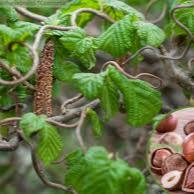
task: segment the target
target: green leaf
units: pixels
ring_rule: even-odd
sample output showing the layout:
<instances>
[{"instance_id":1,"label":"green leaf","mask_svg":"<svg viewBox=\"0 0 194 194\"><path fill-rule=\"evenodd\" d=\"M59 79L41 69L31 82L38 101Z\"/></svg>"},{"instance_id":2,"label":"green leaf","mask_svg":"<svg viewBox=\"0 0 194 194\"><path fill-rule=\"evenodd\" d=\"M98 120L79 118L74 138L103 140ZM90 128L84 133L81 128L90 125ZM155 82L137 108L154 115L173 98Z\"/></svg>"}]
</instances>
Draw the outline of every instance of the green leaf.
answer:
<instances>
[{"instance_id":1,"label":"green leaf","mask_svg":"<svg viewBox=\"0 0 194 194\"><path fill-rule=\"evenodd\" d=\"M140 18L135 15L136 14L131 13L123 18L123 19L117 22L111 26L103 33L96 39L96 43L98 46L98 48L110 54L115 57L120 57L125 55L129 52L134 53L138 50L143 46L147 45L156 46L158 47L164 40L165 39L165 35L163 31L158 27L150 23L144 22L146 21L141 21Z\"/></svg>"},{"instance_id":2,"label":"green leaf","mask_svg":"<svg viewBox=\"0 0 194 194\"><path fill-rule=\"evenodd\" d=\"M55 45L54 63L53 67L53 71L54 77L60 81L67 82L71 82L72 80L73 75L77 73L80 73L80 69L79 68L76 64L72 62L67 60L68 57L65 55L68 55L68 51L67 53L66 49L56 42Z\"/></svg>"},{"instance_id":3,"label":"green leaf","mask_svg":"<svg viewBox=\"0 0 194 194\"><path fill-rule=\"evenodd\" d=\"M39 131L45 127L46 123L46 116L42 115L38 116L33 113L27 113L23 115L21 120L20 123L20 129L21 127L24 133L25 137L29 138L32 134Z\"/></svg>"},{"instance_id":4,"label":"green leaf","mask_svg":"<svg viewBox=\"0 0 194 194\"><path fill-rule=\"evenodd\" d=\"M182 23L194 34L194 7L190 7L192 8L185 8L176 10L175 15L177 19L178 20ZM171 28L174 33L174 31L179 35L186 34L186 32L181 29L180 28L180 27L175 24L175 22L174 22L172 23L171 24ZM177 0L175 4L176 5L191 5L193 4L193 0Z\"/></svg>"},{"instance_id":5,"label":"green leaf","mask_svg":"<svg viewBox=\"0 0 194 194\"><path fill-rule=\"evenodd\" d=\"M85 38L76 44L76 48L73 53L73 56L78 57L82 64L82 65L88 69L90 69L94 67L96 62L96 58L95 55L97 48L95 45L94 40L92 37L88 37L86 38Z\"/></svg>"},{"instance_id":6,"label":"green leaf","mask_svg":"<svg viewBox=\"0 0 194 194\"><path fill-rule=\"evenodd\" d=\"M120 194L118 193L129 194L132 190L132 194L145 194L146 190L145 178L143 176L139 171L129 167L127 163L119 159L115 160L110 159L107 151L102 147L93 147L88 150L85 156L78 151L74 153L67 157L67 164L68 168L65 177L65 184L71 186L80 194Z\"/></svg>"},{"instance_id":7,"label":"green leaf","mask_svg":"<svg viewBox=\"0 0 194 194\"><path fill-rule=\"evenodd\" d=\"M63 146L61 137L58 133L55 127L54 127L51 125L47 124L41 129L40 134L40 138L37 150L38 155L42 161L43 161L45 165L49 165L50 163L58 158L62 150Z\"/></svg>"},{"instance_id":8,"label":"green leaf","mask_svg":"<svg viewBox=\"0 0 194 194\"><path fill-rule=\"evenodd\" d=\"M95 66L96 59L95 55L97 48L94 41L94 38L90 37L87 37L83 29L79 28L77 28L77 29L65 32L63 36L60 39L60 40L64 47L72 53L72 56L78 58L81 62L83 66L89 69L90 69Z\"/></svg>"},{"instance_id":9,"label":"green leaf","mask_svg":"<svg viewBox=\"0 0 194 194\"><path fill-rule=\"evenodd\" d=\"M92 129L93 133L96 137L98 137L102 135L102 125L96 112L93 110L89 108L87 110L87 115L91 121L92 125Z\"/></svg>"},{"instance_id":10,"label":"green leaf","mask_svg":"<svg viewBox=\"0 0 194 194\"><path fill-rule=\"evenodd\" d=\"M131 168L130 171L130 177L131 177L130 181L126 183L124 187L125 187L125 194L128 194L130 190L130 194L146 194L147 192L146 187L146 183L145 178L141 172L137 169L135 168Z\"/></svg>"},{"instance_id":11,"label":"green leaf","mask_svg":"<svg viewBox=\"0 0 194 194\"><path fill-rule=\"evenodd\" d=\"M117 57L127 54L128 52L132 50L133 46L133 39L135 35L135 29L133 25L133 21L138 21L138 20L137 16L133 16L129 15L123 19L109 27L109 28L96 39L97 44L99 48L100 49L106 52L111 54L112 56Z\"/></svg>"},{"instance_id":12,"label":"green leaf","mask_svg":"<svg viewBox=\"0 0 194 194\"><path fill-rule=\"evenodd\" d=\"M104 82L101 92L100 98L101 104L101 105L105 113L105 120L107 121L115 115L119 110L119 94L117 88L112 81L108 76L106 76Z\"/></svg>"},{"instance_id":13,"label":"green leaf","mask_svg":"<svg viewBox=\"0 0 194 194\"><path fill-rule=\"evenodd\" d=\"M70 2L65 4L65 6L61 7L60 11L61 15L67 14L67 15L81 8L85 8L100 9L100 5L98 0L73 0L75 1L70 1ZM94 16L94 14L88 13L81 13L77 19L77 22L78 26L84 27Z\"/></svg>"},{"instance_id":14,"label":"green leaf","mask_svg":"<svg viewBox=\"0 0 194 194\"><path fill-rule=\"evenodd\" d=\"M22 73L27 73L30 69L32 64L32 60L30 56L30 53L28 49L17 44L13 44L9 51L8 51L3 55L3 59L4 58L9 61L10 66L16 66L17 69Z\"/></svg>"},{"instance_id":15,"label":"green leaf","mask_svg":"<svg viewBox=\"0 0 194 194\"><path fill-rule=\"evenodd\" d=\"M163 31L158 27L157 26L150 23L143 22L141 21L137 21L135 25L137 29L137 35L139 36L141 45L142 47L148 45L156 47L160 46L161 44L165 39L165 35Z\"/></svg>"},{"instance_id":16,"label":"green leaf","mask_svg":"<svg viewBox=\"0 0 194 194\"><path fill-rule=\"evenodd\" d=\"M120 20L121 19L126 15L130 14L135 15L141 19L145 19L144 18L143 14L142 14L132 7L125 3L121 1L117 0L102 0L101 4L103 8L103 11L109 15L110 15L110 17L116 20Z\"/></svg>"},{"instance_id":17,"label":"green leaf","mask_svg":"<svg viewBox=\"0 0 194 194\"><path fill-rule=\"evenodd\" d=\"M9 24L9 22L12 22L10 23L15 22L19 20L19 18L16 11L13 7L9 6L4 6L0 7L0 17L5 17L5 18Z\"/></svg>"},{"instance_id":18,"label":"green leaf","mask_svg":"<svg viewBox=\"0 0 194 194\"><path fill-rule=\"evenodd\" d=\"M82 94L90 100L94 99L99 97L103 84L105 74L104 72L102 73L97 74L91 73L80 73L76 74L73 76L73 80L74 80L77 87Z\"/></svg>"},{"instance_id":19,"label":"green leaf","mask_svg":"<svg viewBox=\"0 0 194 194\"><path fill-rule=\"evenodd\" d=\"M72 82L73 75L77 73L80 73L80 70L78 66L74 63L70 61L64 61L59 64L60 63L55 63L53 70L53 71L55 78L56 78L61 81L66 82ZM55 60L57 60L56 57Z\"/></svg>"},{"instance_id":20,"label":"green leaf","mask_svg":"<svg viewBox=\"0 0 194 194\"><path fill-rule=\"evenodd\" d=\"M76 44L80 41L84 39L86 36L86 34L84 30L80 28L75 28L77 29L70 30L63 33L63 35L60 39L61 42L65 48L71 51L72 51L76 48Z\"/></svg>"},{"instance_id":21,"label":"green leaf","mask_svg":"<svg viewBox=\"0 0 194 194\"><path fill-rule=\"evenodd\" d=\"M113 67L109 66L109 74L111 78L114 83L119 89L123 95L123 99L125 108L127 112L128 118L128 122L131 126L138 127L143 126L149 123L156 114L160 111L161 105L161 97L160 93L151 87L151 85L144 81L140 80L130 80L120 73Z\"/></svg>"}]
</instances>

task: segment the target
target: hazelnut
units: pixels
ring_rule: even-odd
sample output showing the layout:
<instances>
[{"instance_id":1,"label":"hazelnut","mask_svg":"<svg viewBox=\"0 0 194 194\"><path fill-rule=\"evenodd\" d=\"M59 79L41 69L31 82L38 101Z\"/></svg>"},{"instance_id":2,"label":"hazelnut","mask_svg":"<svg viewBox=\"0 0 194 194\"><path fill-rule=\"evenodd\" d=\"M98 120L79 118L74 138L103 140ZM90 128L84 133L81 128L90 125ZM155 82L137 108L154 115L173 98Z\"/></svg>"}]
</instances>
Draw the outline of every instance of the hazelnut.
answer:
<instances>
[{"instance_id":1,"label":"hazelnut","mask_svg":"<svg viewBox=\"0 0 194 194\"><path fill-rule=\"evenodd\" d=\"M177 170L180 171L185 171L188 166L188 163L181 154L177 153L176 153L174 154L173 154L167 157L164 161L162 165L162 174L165 174L171 171Z\"/></svg>"},{"instance_id":2,"label":"hazelnut","mask_svg":"<svg viewBox=\"0 0 194 194\"><path fill-rule=\"evenodd\" d=\"M161 181L162 187L168 190L172 190L174 191L180 189L182 184L183 176L183 172L175 170L173 171L171 171L165 174L161 179Z\"/></svg>"},{"instance_id":3,"label":"hazelnut","mask_svg":"<svg viewBox=\"0 0 194 194\"><path fill-rule=\"evenodd\" d=\"M174 132L169 132L163 135L162 136L159 140L159 143L166 144L182 145L183 141L183 138L181 137L182 136Z\"/></svg>"},{"instance_id":4,"label":"hazelnut","mask_svg":"<svg viewBox=\"0 0 194 194\"><path fill-rule=\"evenodd\" d=\"M187 192L190 193L194 193L194 163L193 163L187 168L183 182L182 190Z\"/></svg>"},{"instance_id":5,"label":"hazelnut","mask_svg":"<svg viewBox=\"0 0 194 194\"><path fill-rule=\"evenodd\" d=\"M158 149L153 152L151 158L151 168L153 172L157 174L161 174L162 171L161 170L162 164L166 158L172 154L173 153L170 149L166 148L160 148L162 149Z\"/></svg>"},{"instance_id":6,"label":"hazelnut","mask_svg":"<svg viewBox=\"0 0 194 194\"><path fill-rule=\"evenodd\" d=\"M187 123L184 128L184 131L186 135L188 135L194 132L194 121L190 121L192 122Z\"/></svg>"},{"instance_id":7,"label":"hazelnut","mask_svg":"<svg viewBox=\"0 0 194 194\"><path fill-rule=\"evenodd\" d=\"M186 137L183 143L183 154L187 161L191 163L194 162L194 133L192 133Z\"/></svg>"},{"instance_id":8,"label":"hazelnut","mask_svg":"<svg viewBox=\"0 0 194 194\"><path fill-rule=\"evenodd\" d=\"M156 129L158 131L156 132L163 133L170 132L175 130L178 122L177 118L173 115L169 115L169 116L160 122Z\"/></svg>"}]
</instances>

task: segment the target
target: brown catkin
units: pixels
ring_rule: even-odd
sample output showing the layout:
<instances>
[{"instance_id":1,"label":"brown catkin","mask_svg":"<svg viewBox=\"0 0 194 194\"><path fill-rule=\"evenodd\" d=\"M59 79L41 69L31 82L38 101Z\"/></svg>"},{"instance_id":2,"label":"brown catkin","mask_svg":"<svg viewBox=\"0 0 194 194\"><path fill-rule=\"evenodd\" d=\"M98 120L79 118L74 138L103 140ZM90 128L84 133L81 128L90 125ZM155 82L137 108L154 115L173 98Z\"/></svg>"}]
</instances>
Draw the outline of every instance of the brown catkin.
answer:
<instances>
[{"instance_id":1,"label":"brown catkin","mask_svg":"<svg viewBox=\"0 0 194 194\"><path fill-rule=\"evenodd\" d=\"M36 77L36 84L35 88L36 88L34 100L34 112L39 115L42 114L46 114L47 116L51 116L52 114L52 86L53 82L52 71L52 67L54 60L54 46L52 41L50 39L45 45L43 50L41 54L39 68L38 66Z\"/></svg>"}]
</instances>

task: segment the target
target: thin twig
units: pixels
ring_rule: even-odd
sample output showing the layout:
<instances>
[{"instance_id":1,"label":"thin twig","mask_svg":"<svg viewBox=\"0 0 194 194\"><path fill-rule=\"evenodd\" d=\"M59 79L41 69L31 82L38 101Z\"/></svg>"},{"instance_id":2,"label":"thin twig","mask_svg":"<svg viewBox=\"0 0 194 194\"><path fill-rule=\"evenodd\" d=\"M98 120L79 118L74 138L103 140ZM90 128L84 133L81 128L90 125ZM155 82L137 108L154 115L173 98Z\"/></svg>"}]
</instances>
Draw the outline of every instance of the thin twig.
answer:
<instances>
[{"instance_id":1,"label":"thin twig","mask_svg":"<svg viewBox=\"0 0 194 194\"><path fill-rule=\"evenodd\" d=\"M162 12L161 13L157 19L149 21L151 20L148 21L154 24L155 24L159 22L165 17L167 9L167 5L166 2L163 6ZM158 0L154 0L150 1L147 7L145 15L147 19L147 17L148 13L152 7L157 1Z\"/></svg>"},{"instance_id":2,"label":"thin twig","mask_svg":"<svg viewBox=\"0 0 194 194\"><path fill-rule=\"evenodd\" d=\"M112 65L116 67L120 72L130 79L140 79L140 77L145 76L152 78L153 78L159 81L159 86L155 87L156 86L152 86L157 89L161 87L163 84L163 83L162 79L152 74L148 73L141 73L135 76L129 74L122 69L124 68L121 68L119 64L114 61L109 61L105 63L102 67L103 70L104 68L111 64Z\"/></svg>"},{"instance_id":3,"label":"thin twig","mask_svg":"<svg viewBox=\"0 0 194 194\"><path fill-rule=\"evenodd\" d=\"M73 12L72 16L71 17L71 25L73 26L77 26L76 20L77 20L79 14L83 13L84 12L95 14L95 15L104 19L110 22L111 23L115 23L115 21L106 14L100 11L90 8L82 8L80 9L79 9Z\"/></svg>"},{"instance_id":4,"label":"thin twig","mask_svg":"<svg viewBox=\"0 0 194 194\"><path fill-rule=\"evenodd\" d=\"M165 55L158 54L158 50L154 47L150 46L146 46L142 48L137 51L125 61L121 64L122 66L127 64L128 63L140 54L145 50L150 50L154 51L154 55L155 54L157 58L162 59L176 60L180 60L185 57L189 50L191 46L192 42L191 39L183 51L179 56L171 56L167 54Z\"/></svg>"},{"instance_id":5,"label":"thin twig","mask_svg":"<svg viewBox=\"0 0 194 194\"><path fill-rule=\"evenodd\" d=\"M21 83L25 81L31 77L36 71L38 67L39 63L39 56L38 52L41 40L42 37L45 31L49 29L54 30L58 30L65 31L73 29L75 29L75 27L73 27L69 26L69 27L58 26L44 25L46 26L42 26L39 31L38 31L36 35L35 40L32 46L30 46L26 44L24 45L28 47L32 55L33 61L32 67L31 68L26 75L25 75L19 79L11 81L7 81L0 78L0 84L7 85L16 85Z\"/></svg>"},{"instance_id":6,"label":"thin twig","mask_svg":"<svg viewBox=\"0 0 194 194\"><path fill-rule=\"evenodd\" d=\"M177 19L175 14L177 10L181 9L185 9L194 7L194 4L189 4L191 5L178 5L173 8L171 12L171 17L174 21L182 30L186 32L192 41L194 41L194 37L191 31L182 23L178 20Z\"/></svg>"},{"instance_id":7,"label":"thin twig","mask_svg":"<svg viewBox=\"0 0 194 194\"><path fill-rule=\"evenodd\" d=\"M77 127L78 123L79 122L76 122L72 124L66 124L56 121L52 119L48 118L47 121L48 122L51 124L52 124L58 127L67 128L73 128Z\"/></svg>"},{"instance_id":8,"label":"thin twig","mask_svg":"<svg viewBox=\"0 0 194 194\"><path fill-rule=\"evenodd\" d=\"M1 140L0 141L0 151L14 151L18 148L19 144L19 139L18 135L13 135L10 139L9 141Z\"/></svg>"},{"instance_id":9,"label":"thin twig","mask_svg":"<svg viewBox=\"0 0 194 194\"><path fill-rule=\"evenodd\" d=\"M37 21L40 22L44 22L47 18L47 17L34 13L30 11L25 8L17 6L15 8L17 12L26 17Z\"/></svg>"},{"instance_id":10,"label":"thin twig","mask_svg":"<svg viewBox=\"0 0 194 194\"><path fill-rule=\"evenodd\" d=\"M31 151L31 155L33 166L36 172L36 173L38 176L42 181L45 185L51 188L61 190L69 193L69 192L73 194L77 194L76 193L72 188L69 188L61 184L52 182L49 180L48 179L46 175L45 174L44 169L37 157L36 154L34 146L30 143L28 142L29 146L30 144Z\"/></svg>"},{"instance_id":11,"label":"thin twig","mask_svg":"<svg viewBox=\"0 0 194 194\"><path fill-rule=\"evenodd\" d=\"M63 115L65 113L68 106L69 105L70 105L78 101L83 98L83 95L82 94L78 94L78 95L72 98L65 101L61 106L61 111Z\"/></svg>"},{"instance_id":12,"label":"thin twig","mask_svg":"<svg viewBox=\"0 0 194 194\"><path fill-rule=\"evenodd\" d=\"M84 109L81 114L81 116L78 124L76 130L76 136L78 141L80 145L80 146L84 152L84 154L87 150L87 149L84 143L81 133L81 129L84 123L85 117L86 117L86 113L85 109Z\"/></svg>"},{"instance_id":13,"label":"thin twig","mask_svg":"<svg viewBox=\"0 0 194 194\"><path fill-rule=\"evenodd\" d=\"M15 109L16 105L17 104L15 104L8 106L4 107L0 107L0 111L3 112L7 112ZM18 103L17 106L19 106L20 108L24 108L28 105L22 103Z\"/></svg>"},{"instance_id":14,"label":"thin twig","mask_svg":"<svg viewBox=\"0 0 194 194\"><path fill-rule=\"evenodd\" d=\"M19 71L18 72L16 68L14 68L9 67L9 65L5 64L1 59L0 61L0 67L4 69L9 73L17 78L21 78L22 76ZM23 84L27 86L29 89L34 90L35 89L33 85L26 81L24 81Z\"/></svg>"}]
</instances>

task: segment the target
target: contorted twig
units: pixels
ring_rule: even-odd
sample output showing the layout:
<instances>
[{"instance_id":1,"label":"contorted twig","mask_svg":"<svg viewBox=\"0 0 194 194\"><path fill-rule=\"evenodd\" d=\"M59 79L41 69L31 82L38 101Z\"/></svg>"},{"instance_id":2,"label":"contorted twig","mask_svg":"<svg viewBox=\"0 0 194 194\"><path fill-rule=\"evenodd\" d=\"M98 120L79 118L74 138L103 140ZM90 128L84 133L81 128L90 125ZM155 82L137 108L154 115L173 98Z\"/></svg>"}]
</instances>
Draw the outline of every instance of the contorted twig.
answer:
<instances>
[{"instance_id":1,"label":"contorted twig","mask_svg":"<svg viewBox=\"0 0 194 194\"><path fill-rule=\"evenodd\" d=\"M82 94L78 94L78 95L72 98L65 101L61 106L61 111L63 115L65 113L68 106L69 105L70 105L78 101L83 98L83 95Z\"/></svg>"},{"instance_id":2,"label":"contorted twig","mask_svg":"<svg viewBox=\"0 0 194 194\"><path fill-rule=\"evenodd\" d=\"M84 109L81 114L81 116L78 124L76 130L76 136L78 141L80 145L80 146L84 152L84 154L87 150L87 149L84 143L81 133L81 129L84 123L84 122L86 115L86 109Z\"/></svg>"},{"instance_id":3,"label":"contorted twig","mask_svg":"<svg viewBox=\"0 0 194 194\"><path fill-rule=\"evenodd\" d=\"M12 136L9 141L1 140L0 141L0 151L15 151L19 145L19 139L18 135L12 135Z\"/></svg>"},{"instance_id":4,"label":"contorted twig","mask_svg":"<svg viewBox=\"0 0 194 194\"><path fill-rule=\"evenodd\" d=\"M40 22L44 22L47 18L47 17L37 14L36 14L32 12L31 12L25 8L17 6L15 8L17 12L26 17L37 21Z\"/></svg>"},{"instance_id":5,"label":"contorted twig","mask_svg":"<svg viewBox=\"0 0 194 194\"><path fill-rule=\"evenodd\" d=\"M174 21L182 30L186 32L191 40L194 41L194 36L190 30L182 23L178 20L177 19L175 14L177 10L181 9L185 9L194 7L194 4L190 4L188 5L178 5L173 8L171 12L171 16Z\"/></svg>"},{"instance_id":6,"label":"contorted twig","mask_svg":"<svg viewBox=\"0 0 194 194\"><path fill-rule=\"evenodd\" d=\"M160 59L178 60L180 60L185 57L189 50L191 46L192 42L191 40L190 40L186 47L184 49L182 53L178 56L170 56L169 54L163 55L159 54L157 48L150 46L146 46L142 48L137 51L125 61L121 64L122 66L127 64L128 63L144 51L146 50L150 50L154 51L155 56Z\"/></svg>"},{"instance_id":7,"label":"contorted twig","mask_svg":"<svg viewBox=\"0 0 194 194\"><path fill-rule=\"evenodd\" d=\"M31 153L32 163L37 175L41 179L44 184L51 188L61 190L69 193L76 194L76 192L71 188L69 188L61 184L52 182L49 180L48 179L46 175L45 174L44 169L37 157L36 154L35 150L34 145L30 144L32 143L26 142L30 145L31 151Z\"/></svg>"},{"instance_id":8,"label":"contorted twig","mask_svg":"<svg viewBox=\"0 0 194 194\"><path fill-rule=\"evenodd\" d=\"M71 26L67 27L60 26L44 25L46 26L42 26L38 32L37 32L35 40L32 46L25 44L29 48L32 55L33 63L31 68L27 73L27 74L20 78L12 81L7 81L0 78L0 84L7 85L16 85L22 83L31 77L36 71L38 67L39 63L39 56L38 52L41 39L45 31L49 29L54 30L58 30L65 31L73 29L75 29L76 28Z\"/></svg>"},{"instance_id":9,"label":"contorted twig","mask_svg":"<svg viewBox=\"0 0 194 194\"><path fill-rule=\"evenodd\" d=\"M14 67L12 68L8 66L10 65L5 64L1 59L0 61L0 67L4 69L13 76L17 78L21 78L22 76L19 71L16 71L18 70ZM23 84L27 86L29 89L34 90L34 86L28 82L26 81L24 81Z\"/></svg>"},{"instance_id":10,"label":"contorted twig","mask_svg":"<svg viewBox=\"0 0 194 194\"><path fill-rule=\"evenodd\" d=\"M148 22L150 22L154 24L158 23L159 22L165 17L167 9L167 5L168 4L164 3L162 11L158 18L154 20ZM145 17L147 18L148 13L152 7L156 2L159 2L156 0L151 0L148 5L146 9Z\"/></svg>"},{"instance_id":11,"label":"contorted twig","mask_svg":"<svg viewBox=\"0 0 194 194\"><path fill-rule=\"evenodd\" d=\"M50 117L49 119L48 117L46 121L49 123L54 125L58 127L69 128L73 128L77 126L78 124L77 122L73 124L65 124L55 120L54 117ZM15 126L15 122L17 122L21 120L21 117L11 117L9 118L5 118L7 119L0 120L0 126L7 125L7 124L11 124Z\"/></svg>"},{"instance_id":12,"label":"contorted twig","mask_svg":"<svg viewBox=\"0 0 194 194\"><path fill-rule=\"evenodd\" d=\"M115 23L115 21L106 14L100 11L90 8L83 8L79 9L73 12L72 16L71 17L71 25L73 26L77 26L76 20L77 20L78 15L84 12L95 14L95 15L104 19L110 22L111 23Z\"/></svg>"},{"instance_id":13,"label":"contorted twig","mask_svg":"<svg viewBox=\"0 0 194 194\"><path fill-rule=\"evenodd\" d=\"M114 61L109 61L105 63L102 67L102 69L103 69L109 65L110 65L110 64L114 66L123 74L130 79L140 79L140 77L145 76L152 78L153 78L159 81L159 86L157 87L152 86L155 88L160 88L163 84L163 83L162 79L152 74L148 73L141 73L135 76L129 74L122 69L124 68L121 68L119 64Z\"/></svg>"}]
</instances>

